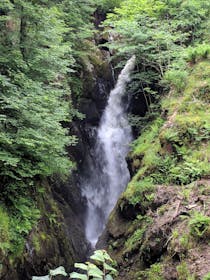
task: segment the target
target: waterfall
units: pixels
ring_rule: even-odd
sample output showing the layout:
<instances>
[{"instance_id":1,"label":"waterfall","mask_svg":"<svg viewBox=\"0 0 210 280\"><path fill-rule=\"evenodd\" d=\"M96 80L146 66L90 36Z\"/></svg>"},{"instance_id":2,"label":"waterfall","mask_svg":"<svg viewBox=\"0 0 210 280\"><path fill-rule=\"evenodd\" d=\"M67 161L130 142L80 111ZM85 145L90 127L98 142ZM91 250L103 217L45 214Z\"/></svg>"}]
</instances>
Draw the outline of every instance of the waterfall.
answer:
<instances>
[{"instance_id":1,"label":"waterfall","mask_svg":"<svg viewBox=\"0 0 210 280\"><path fill-rule=\"evenodd\" d=\"M92 244L94 246L103 230L108 216L116 203L119 196L125 188L130 178L130 176L125 159L129 150L129 145L132 139L132 135L131 128L128 122L126 111L127 104L123 101L123 97L125 96L126 86L130 79L130 75L135 65L135 56L133 56L127 63L119 76L115 87L110 94L107 105L101 119L97 134L96 144L93 153L92 157L89 161L87 168L90 173L88 178L84 178L82 185L82 194L86 197L87 203L86 234L87 238Z\"/></svg>"}]
</instances>

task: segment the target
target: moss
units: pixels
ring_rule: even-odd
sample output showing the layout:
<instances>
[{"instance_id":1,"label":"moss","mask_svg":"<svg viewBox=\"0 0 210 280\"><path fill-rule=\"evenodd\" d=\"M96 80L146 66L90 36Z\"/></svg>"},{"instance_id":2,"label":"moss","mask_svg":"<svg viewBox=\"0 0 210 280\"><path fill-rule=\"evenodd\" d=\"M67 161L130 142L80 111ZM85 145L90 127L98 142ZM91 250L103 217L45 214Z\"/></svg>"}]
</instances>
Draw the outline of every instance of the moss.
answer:
<instances>
[{"instance_id":1,"label":"moss","mask_svg":"<svg viewBox=\"0 0 210 280\"><path fill-rule=\"evenodd\" d=\"M32 243L34 248L36 252L39 252L41 248L40 240L39 236L34 235L32 239Z\"/></svg>"},{"instance_id":2,"label":"moss","mask_svg":"<svg viewBox=\"0 0 210 280\"><path fill-rule=\"evenodd\" d=\"M9 256L9 261L14 264L18 258L22 259L25 246L25 238L32 228L37 222L40 216L40 211L36 208L34 203L30 197L20 197L13 200L14 205L10 207L9 212L8 212L2 207L0 207L0 221L1 219L0 228L0 250L2 253L3 257Z\"/></svg>"},{"instance_id":3,"label":"moss","mask_svg":"<svg viewBox=\"0 0 210 280\"><path fill-rule=\"evenodd\" d=\"M145 156L149 157L147 154L150 149L151 154L153 154L153 157L155 157L157 151L159 147L160 147L156 141L156 139L159 133L159 130L162 124L163 124L163 120L160 118L159 118L155 120L148 129L147 128L135 142L134 140L133 146L133 150L131 156L131 157L140 156L140 157Z\"/></svg>"},{"instance_id":4,"label":"moss","mask_svg":"<svg viewBox=\"0 0 210 280\"><path fill-rule=\"evenodd\" d=\"M147 279L150 280L156 279L157 280L164 280L163 276L162 275L162 265L160 264L155 264L151 266L147 273Z\"/></svg>"},{"instance_id":5,"label":"moss","mask_svg":"<svg viewBox=\"0 0 210 280\"><path fill-rule=\"evenodd\" d=\"M126 190L123 195L132 205L140 204L142 206L141 207L146 209L152 202L154 198L154 190L155 190L152 178L148 177L147 177L144 179L139 181L137 180L132 180L129 184Z\"/></svg>"},{"instance_id":6,"label":"moss","mask_svg":"<svg viewBox=\"0 0 210 280\"><path fill-rule=\"evenodd\" d=\"M141 241L143 235L145 231L145 228L140 228L136 230L132 235L132 236L128 238L125 244L126 251L131 251L137 247L138 247Z\"/></svg>"},{"instance_id":7,"label":"moss","mask_svg":"<svg viewBox=\"0 0 210 280\"><path fill-rule=\"evenodd\" d=\"M0 253L2 250L2 253L6 253L10 246L10 239L9 224L9 219L8 214L3 207L0 206L0 239Z\"/></svg>"},{"instance_id":8,"label":"moss","mask_svg":"<svg viewBox=\"0 0 210 280\"><path fill-rule=\"evenodd\" d=\"M149 225L150 225L152 221L153 220L149 217L138 215L136 219L134 220L133 224L133 228L131 228L131 234L127 239L125 243L125 247L124 254L128 253L126 252L131 252L139 248L142 242L143 238L143 236Z\"/></svg>"}]
</instances>

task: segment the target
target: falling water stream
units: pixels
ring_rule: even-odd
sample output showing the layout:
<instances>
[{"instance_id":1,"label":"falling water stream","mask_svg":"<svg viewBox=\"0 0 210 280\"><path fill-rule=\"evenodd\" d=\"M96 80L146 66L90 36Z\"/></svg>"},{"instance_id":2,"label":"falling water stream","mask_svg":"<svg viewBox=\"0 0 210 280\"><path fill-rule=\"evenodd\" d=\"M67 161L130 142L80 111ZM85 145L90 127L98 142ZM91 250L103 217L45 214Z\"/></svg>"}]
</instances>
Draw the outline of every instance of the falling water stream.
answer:
<instances>
[{"instance_id":1,"label":"falling water stream","mask_svg":"<svg viewBox=\"0 0 210 280\"><path fill-rule=\"evenodd\" d=\"M127 117L126 109L127 105L123 98L125 95L127 83L130 81L130 75L135 65L135 55L129 59L119 76L115 87L110 94L107 105L101 119L97 134L96 143L93 154L93 159L90 163L89 168L91 172L91 176L85 179L82 185L83 196L85 196L87 201L86 236L93 246L95 245L105 226L106 221L117 200L129 181L130 175L127 167L126 158L129 149L129 145L132 139L132 132Z\"/></svg>"}]
</instances>

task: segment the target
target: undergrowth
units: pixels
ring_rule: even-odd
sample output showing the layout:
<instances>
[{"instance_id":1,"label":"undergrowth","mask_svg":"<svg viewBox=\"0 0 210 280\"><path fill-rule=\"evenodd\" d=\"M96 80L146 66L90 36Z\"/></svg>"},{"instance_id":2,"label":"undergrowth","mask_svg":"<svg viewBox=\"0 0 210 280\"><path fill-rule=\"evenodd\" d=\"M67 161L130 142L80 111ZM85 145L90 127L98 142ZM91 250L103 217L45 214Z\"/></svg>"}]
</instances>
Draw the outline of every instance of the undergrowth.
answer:
<instances>
[{"instance_id":1,"label":"undergrowth","mask_svg":"<svg viewBox=\"0 0 210 280\"><path fill-rule=\"evenodd\" d=\"M147 204L149 194L149 200L152 201L152 194L154 190L154 185L161 184L169 184L186 185L209 174L210 170L209 163L209 154L210 146L208 142L210 129L210 114L207 114L208 107L206 106L206 102L210 86L210 65L209 60L198 61L193 67L188 67L188 74L187 83L180 89L173 89L174 92L163 99L162 104L162 114L142 132L138 139L134 141L130 155L133 162L132 167L134 173L136 173L123 196L127 198L131 204ZM196 61L203 57L205 55L199 55ZM175 83L175 76L172 78Z\"/></svg>"},{"instance_id":2,"label":"undergrowth","mask_svg":"<svg viewBox=\"0 0 210 280\"><path fill-rule=\"evenodd\" d=\"M40 212L37 207L33 199L28 196L15 198L13 202L13 207L9 208L9 212L0 207L0 218L1 222L0 229L0 248L4 253L4 255L9 255L10 259L14 259L22 254L24 249L25 243L25 238L29 233L40 217Z\"/></svg>"}]
</instances>

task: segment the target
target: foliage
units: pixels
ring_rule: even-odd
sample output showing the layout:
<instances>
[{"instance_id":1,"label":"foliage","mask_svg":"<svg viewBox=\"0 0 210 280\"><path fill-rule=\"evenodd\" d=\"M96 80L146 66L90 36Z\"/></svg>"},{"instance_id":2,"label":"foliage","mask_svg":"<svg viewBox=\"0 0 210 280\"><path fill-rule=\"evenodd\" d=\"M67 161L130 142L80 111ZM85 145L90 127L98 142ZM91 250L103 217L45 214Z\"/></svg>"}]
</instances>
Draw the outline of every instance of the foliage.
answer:
<instances>
[{"instance_id":1,"label":"foliage","mask_svg":"<svg viewBox=\"0 0 210 280\"><path fill-rule=\"evenodd\" d=\"M188 75L187 71L185 71L182 69L177 70L175 69L171 69L166 72L164 77L165 81L166 81L178 91L176 92L180 92L185 88Z\"/></svg>"},{"instance_id":2,"label":"foliage","mask_svg":"<svg viewBox=\"0 0 210 280\"><path fill-rule=\"evenodd\" d=\"M145 155L145 151L147 151L152 145L155 141L153 140L158 136L159 130L162 124L163 124L163 120L161 118L157 118L151 125L150 123L150 127L144 129L144 131L142 131L141 137L140 137L132 143L133 147L132 156L134 156L139 155L137 156ZM157 146L157 143L155 143L155 146Z\"/></svg>"},{"instance_id":3,"label":"foliage","mask_svg":"<svg viewBox=\"0 0 210 280\"><path fill-rule=\"evenodd\" d=\"M30 232L32 227L36 225L37 221L40 217L40 212L37 208L36 204L30 196L20 196L15 199L13 197L13 207L9 208L8 207L0 208L0 215L1 219L0 230L0 245L1 243L0 250L3 250L4 255L9 255L10 259L14 259L18 256L21 255L24 249L25 238Z\"/></svg>"},{"instance_id":4,"label":"foliage","mask_svg":"<svg viewBox=\"0 0 210 280\"><path fill-rule=\"evenodd\" d=\"M54 277L53 276L63 275L61 276L67 276L67 272L66 274L64 267L61 266L53 270L51 270L49 271L49 275L38 277L40 276L34 276L33 275L32 280L50 280Z\"/></svg>"},{"instance_id":5,"label":"foliage","mask_svg":"<svg viewBox=\"0 0 210 280\"><path fill-rule=\"evenodd\" d=\"M172 1L167 1L129 0L127 1L122 1L121 5L114 10L114 12L108 14L105 26L112 26L114 34L118 39L110 43L109 47L116 51L116 56L124 57L126 59L135 53L137 59L137 71L134 73L131 85L133 94L145 100L144 102L150 114L154 114L159 108L157 104L167 85L162 79L173 85L179 92L184 88L188 74L185 67L175 66L178 62L186 65L185 58L189 57L190 48L194 48L193 44L198 47L194 52L198 58L208 56L208 44L203 43L203 40L208 40L206 34L209 24L209 17L210 5L208 0L196 0L184 1L180 0ZM187 56L186 50L190 46ZM118 38L115 33L119 34ZM168 70L167 75L164 74Z\"/></svg>"},{"instance_id":6,"label":"foliage","mask_svg":"<svg viewBox=\"0 0 210 280\"><path fill-rule=\"evenodd\" d=\"M191 274L191 273L188 269L188 267L186 263L186 262L183 261L176 267L178 275L178 280L195 280L195 276Z\"/></svg>"},{"instance_id":7,"label":"foliage","mask_svg":"<svg viewBox=\"0 0 210 280\"><path fill-rule=\"evenodd\" d=\"M208 273L204 276L203 280L209 280L210 278L210 272Z\"/></svg>"},{"instance_id":8,"label":"foliage","mask_svg":"<svg viewBox=\"0 0 210 280\"><path fill-rule=\"evenodd\" d=\"M86 264L82 264L76 263L74 268L78 268L83 270L87 272L84 274L76 273L74 272L70 274L70 277L83 280L96 279L100 280L98 279L104 280L104 279L108 280L112 280L113 279L111 275L112 273L116 274L117 271L112 267L113 261L110 256L109 256L105 250L98 250L94 252L94 253L90 258L92 262L86 262ZM107 264L111 262L111 265Z\"/></svg>"},{"instance_id":9,"label":"foliage","mask_svg":"<svg viewBox=\"0 0 210 280\"><path fill-rule=\"evenodd\" d=\"M61 81L68 70L67 64L72 62L64 58L71 51L63 41L63 37L66 31L65 26L60 17L60 10L55 6L47 7L41 4L33 5L30 1L22 3L22 1L17 1L13 6L7 18L1 22L1 28L6 36L0 38L0 49L4 50L4 54L1 59L0 64L0 86L2 94L1 97L1 121L0 125L1 145L0 157L1 173L1 181L3 185L3 194L8 196L21 191L21 188L26 188L33 183L34 176L46 176L56 173L68 173L72 163L65 157L65 145L75 144L75 139L67 136L67 131L62 127L61 122L69 120L71 117L69 114L69 106L64 98L68 89ZM8 29L8 19L14 28ZM20 37L19 42L16 37ZM48 30L48 33L43 31Z\"/></svg>"},{"instance_id":10,"label":"foliage","mask_svg":"<svg viewBox=\"0 0 210 280\"><path fill-rule=\"evenodd\" d=\"M206 113L206 103L205 98L208 94L209 76L209 61L202 61L195 65L189 74L188 79L181 96L178 90L173 89L169 96L164 98L162 102L162 107L163 114L145 128L139 137L134 142L130 156L132 160L132 169L136 174L126 190L125 195L132 202L135 198L135 203L142 201L139 194L139 186L144 185L145 180L154 184L174 184L185 185L202 177L209 174L208 155L209 144L207 142L209 135L209 114ZM204 86L206 90L201 95L200 93ZM166 113L166 117L162 115ZM131 194L135 194L133 198Z\"/></svg>"},{"instance_id":11,"label":"foliage","mask_svg":"<svg viewBox=\"0 0 210 280\"><path fill-rule=\"evenodd\" d=\"M199 239L201 238L205 238L210 237L210 217L206 216L201 213L197 212L195 212L193 216L190 220L189 223L190 231L191 235Z\"/></svg>"},{"instance_id":12,"label":"foliage","mask_svg":"<svg viewBox=\"0 0 210 280\"><path fill-rule=\"evenodd\" d=\"M7 252L8 247L9 249L10 243L9 226L9 218L5 210L1 207L0 208L0 222L1 220L0 227L0 254L2 250L4 254L6 252Z\"/></svg>"},{"instance_id":13,"label":"foliage","mask_svg":"<svg viewBox=\"0 0 210 280\"><path fill-rule=\"evenodd\" d=\"M123 0L98 0L97 2L97 6L99 10L100 11L107 12L111 11L115 8L120 6L120 5Z\"/></svg>"},{"instance_id":14,"label":"foliage","mask_svg":"<svg viewBox=\"0 0 210 280\"><path fill-rule=\"evenodd\" d=\"M128 252L130 252L134 251L141 246L142 242L143 236L148 227L149 224L151 224L152 220L150 217L146 217L144 216L138 215L136 219L131 227L132 234L128 237L125 243L125 248L124 255L126 256ZM134 231L133 229L134 227Z\"/></svg>"},{"instance_id":15,"label":"foliage","mask_svg":"<svg viewBox=\"0 0 210 280\"><path fill-rule=\"evenodd\" d=\"M0 63L0 167L0 201L3 206L5 215L4 223L7 234L7 241L1 232L0 243L5 244L3 250L12 257L16 257L22 254L24 247L24 239L39 220L40 214L37 201L41 195L38 190L40 182L48 176L58 176L64 179L68 176L74 165L68 157L66 148L71 145L75 145L77 141L76 137L71 135L67 128L73 117L82 117L73 107L71 94L74 93L74 74L79 68L79 61L87 48L86 39L92 37L92 15L96 7L94 1L88 0L83 3L79 3L75 0L69 1L65 0L57 1L45 0L47 1L16 0L18 1L1 1L0 6L0 50L1 54Z\"/></svg>"},{"instance_id":16,"label":"foliage","mask_svg":"<svg viewBox=\"0 0 210 280\"><path fill-rule=\"evenodd\" d=\"M193 63L196 63L198 60L203 58L204 59L208 58L208 56L210 52L210 46L209 44L201 43L203 44L199 44L194 47L189 47L187 50L187 60Z\"/></svg>"},{"instance_id":17,"label":"foliage","mask_svg":"<svg viewBox=\"0 0 210 280\"><path fill-rule=\"evenodd\" d=\"M113 280L112 274L116 274L117 270L112 267L113 261L106 251L104 250L98 250L94 252L94 254L89 259L93 262L79 263L75 263L75 268L79 269L80 270L85 271L85 273L74 272L70 273L70 279L76 279L87 280L91 279L104 280ZM38 276L34 276L33 275L32 280L49 280L53 278L53 276L61 275L66 276L68 275L65 271L65 270L62 266L52 270L50 270L48 275L39 277Z\"/></svg>"},{"instance_id":18,"label":"foliage","mask_svg":"<svg viewBox=\"0 0 210 280\"><path fill-rule=\"evenodd\" d=\"M159 263L151 265L150 270L149 268L147 272L146 270L147 278L148 280L152 280L154 279L158 280L162 280L164 279L162 275L162 268L161 264L157 264Z\"/></svg>"},{"instance_id":19,"label":"foliage","mask_svg":"<svg viewBox=\"0 0 210 280\"><path fill-rule=\"evenodd\" d=\"M151 177L146 177L145 179L139 180L135 180L133 179L129 184L126 190L123 194L123 197L127 197L125 198L128 199L130 203L134 205L139 204L141 207L143 212L147 209L152 202L154 198L154 189L155 189L153 181ZM123 202L121 205L122 209L123 207Z\"/></svg>"}]
</instances>

